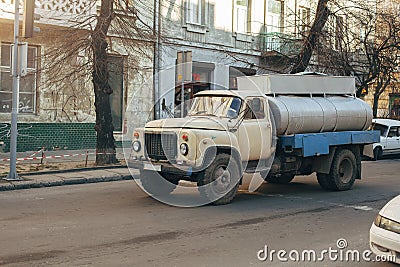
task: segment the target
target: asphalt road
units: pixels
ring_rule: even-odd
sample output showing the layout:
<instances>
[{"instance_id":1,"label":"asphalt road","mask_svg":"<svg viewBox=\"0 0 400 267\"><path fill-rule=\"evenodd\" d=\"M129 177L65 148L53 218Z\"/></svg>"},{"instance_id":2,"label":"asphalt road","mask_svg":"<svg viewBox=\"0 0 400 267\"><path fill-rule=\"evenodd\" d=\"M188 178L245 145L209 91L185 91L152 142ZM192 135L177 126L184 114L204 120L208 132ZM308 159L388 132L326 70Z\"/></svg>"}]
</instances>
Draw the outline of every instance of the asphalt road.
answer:
<instances>
[{"instance_id":1,"label":"asphalt road","mask_svg":"<svg viewBox=\"0 0 400 267\"><path fill-rule=\"evenodd\" d=\"M271 250L299 251L300 255L303 250L314 250L318 254L325 249L337 249L337 239L345 238L348 246L343 250L357 250L361 253L368 249L369 231L370 226L380 208L389 200L400 193L400 159L390 159L376 162L363 162L363 180L356 183L353 190L344 192L328 192L321 190L314 176L297 178L288 186L265 184L254 194L241 190L233 203L225 206L208 206L197 208L178 208L165 205L147 196L133 181L129 181L0 192L0 265L11 266L152 266L282 266L395 266L389 263L331 261L326 254L323 262L281 262L275 257L261 262L257 257L258 252L266 246Z\"/></svg>"}]
</instances>

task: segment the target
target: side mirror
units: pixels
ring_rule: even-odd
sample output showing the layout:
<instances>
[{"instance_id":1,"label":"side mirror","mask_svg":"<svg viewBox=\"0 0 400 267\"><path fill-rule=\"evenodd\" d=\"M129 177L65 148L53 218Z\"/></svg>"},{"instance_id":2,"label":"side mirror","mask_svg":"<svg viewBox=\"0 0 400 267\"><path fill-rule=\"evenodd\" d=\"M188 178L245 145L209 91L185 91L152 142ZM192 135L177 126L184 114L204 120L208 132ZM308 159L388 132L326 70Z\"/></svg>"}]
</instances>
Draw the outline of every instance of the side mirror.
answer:
<instances>
[{"instance_id":1,"label":"side mirror","mask_svg":"<svg viewBox=\"0 0 400 267\"><path fill-rule=\"evenodd\" d=\"M227 113L227 117L231 119L237 118L238 116L237 111L235 109L231 108L230 107Z\"/></svg>"}]
</instances>

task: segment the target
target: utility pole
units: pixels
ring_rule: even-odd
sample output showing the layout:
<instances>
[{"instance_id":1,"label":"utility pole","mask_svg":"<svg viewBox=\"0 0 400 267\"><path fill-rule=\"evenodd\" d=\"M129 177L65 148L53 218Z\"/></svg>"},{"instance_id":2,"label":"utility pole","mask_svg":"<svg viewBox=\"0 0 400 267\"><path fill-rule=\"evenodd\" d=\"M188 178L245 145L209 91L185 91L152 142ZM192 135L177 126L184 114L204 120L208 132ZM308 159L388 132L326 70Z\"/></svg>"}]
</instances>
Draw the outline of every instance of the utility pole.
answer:
<instances>
[{"instance_id":1,"label":"utility pole","mask_svg":"<svg viewBox=\"0 0 400 267\"><path fill-rule=\"evenodd\" d=\"M17 139L18 133L17 120L18 122L19 93L20 76L23 76L27 74L26 69L27 44L26 43L21 46L19 42L19 10L20 0L14 0L15 7L14 22L14 40L12 56L12 74L13 78L12 103L11 119L10 140L10 170L6 179L6 180L11 181L21 180L17 173L16 168ZM23 33L24 37L32 37L34 29L33 22L34 24L34 16L35 0L25 0L24 5L24 18Z\"/></svg>"},{"instance_id":2,"label":"utility pole","mask_svg":"<svg viewBox=\"0 0 400 267\"><path fill-rule=\"evenodd\" d=\"M13 47L12 68L13 83L12 106L11 119L10 142L10 170L6 180L20 180L17 173L16 168L16 161L17 139L18 132L17 125L18 115L19 93L19 85L20 79L18 71L18 61L19 39L18 41L19 33L19 8L20 0L14 0L15 5L14 28L14 43Z\"/></svg>"}]
</instances>

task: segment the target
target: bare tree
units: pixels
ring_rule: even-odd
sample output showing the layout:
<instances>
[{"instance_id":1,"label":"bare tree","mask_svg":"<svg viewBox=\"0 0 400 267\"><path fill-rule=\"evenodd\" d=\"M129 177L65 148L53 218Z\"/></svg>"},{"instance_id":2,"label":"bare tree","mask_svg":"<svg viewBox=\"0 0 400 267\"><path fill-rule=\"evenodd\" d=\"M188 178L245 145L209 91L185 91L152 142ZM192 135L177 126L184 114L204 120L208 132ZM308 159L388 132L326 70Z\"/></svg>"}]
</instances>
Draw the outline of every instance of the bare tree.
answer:
<instances>
[{"instance_id":1,"label":"bare tree","mask_svg":"<svg viewBox=\"0 0 400 267\"><path fill-rule=\"evenodd\" d=\"M354 2L351 8L342 6L336 5L337 12L332 12L331 16L333 23L328 23L326 28L322 33L322 37L316 52L319 61L317 65L326 72L334 74L352 76L356 77L358 95L372 90L373 98L373 115L377 117L378 103L381 95L388 89L390 84L396 81L397 66L399 61L400 53L400 20L395 8L378 1L373 6L362 3ZM337 21L343 21L343 17L348 20L344 22L347 26L339 26ZM329 42L333 38L333 42Z\"/></svg>"},{"instance_id":2,"label":"bare tree","mask_svg":"<svg viewBox=\"0 0 400 267\"><path fill-rule=\"evenodd\" d=\"M83 85L88 86L90 79L93 86L96 120L95 129L97 134L96 149L96 164L100 165L117 162L115 151L114 131L110 101L110 96L113 92L109 82L110 72L109 68L111 63L108 55L112 45L118 46L122 54L129 54L127 66L131 70L139 70L139 57L151 60L153 56L153 49L156 32L153 26L154 6L151 6L150 1L135 1L135 5L127 1L117 0L100 0L100 7L95 14L89 12L97 2L92 2L87 11L77 15L69 21L69 28L55 28L53 32L54 42L53 46L47 49L44 54L45 63L43 69L48 77L48 85L57 88L62 88L67 80L80 80ZM114 54L117 49L113 48Z\"/></svg>"},{"instance_id":3,"label":"bare tree","mask_svg":"<svg viewBox=\"0 0 400 267\"><path fill-rule=\"evenodd\" d=\"M310 65L314 51L324 37L323 32L325 25L329 18L331 13L328 6L331 1L327 0L318 0L316 9L310 12L309 17L312 13L314 18L310 26L308 21L304 21L304 18L295 10L288 9L285 18L291 17L291 20L286 21L285 27L293 28L293 32L289 32L283 33L273 33L273 38L269 38L267 35L272 33L263 33L260 36L262 54L263 53L267 54L268 64L260 64L255 67L271 72L282 73L296 73L305 71ZM255 66L255 64L248 61L245 57L232 53L227 54L235 61L249 64ZM266 44L268 39L271 43L270 45ZM303 31L299 28L304 28Z\"/></svg>"},{"instance_id":4,"label":"bare tree","mask_svg":"<svg viewBox=\"0 0 400 267\"><path fill-rule=\"evenodd\" d=\"M314 20L310 28L309 32L307 36L304 40L302 48L294 63L290 73L296 73L305 71L310 62L315 46L316 46L321 35L322 30L324 27L329 17L330 12L328 8L328 4L329 0L318 0L318 3Z\"/></svg>"},{"instance_id":5,"label":"bare tree","mask_svg":"<svg viewBox=\"0 0 400 267\"><path fill-rule=\"evenodd\" d=\"M93 55L93 61L92 66L93 70L92 74L95 96L96 120L95 129L97 133L97 145L96 143L97 152L96 163L98 164L113 163L117 161L115 154L115 144L113 132L114 130L112 119L109 95L113 92L109 84L109 78L107 54L107 34L114 16L113 0L101 0L100 14L97 17L97 23L95 28L91 35L91 48Z\"/></svg>"}]
</instances>

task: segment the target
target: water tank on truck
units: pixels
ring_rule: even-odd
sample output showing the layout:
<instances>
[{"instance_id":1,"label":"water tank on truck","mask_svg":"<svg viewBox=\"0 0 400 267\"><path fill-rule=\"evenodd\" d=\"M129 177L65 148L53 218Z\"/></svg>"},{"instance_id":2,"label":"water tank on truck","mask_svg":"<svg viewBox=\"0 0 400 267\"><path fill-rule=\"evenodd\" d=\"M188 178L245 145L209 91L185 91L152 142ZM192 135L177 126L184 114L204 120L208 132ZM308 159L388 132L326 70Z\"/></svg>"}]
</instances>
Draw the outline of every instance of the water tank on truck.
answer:
<instances>
[{"instance_id":1,"label":"water tank on truck","mask_svg":"<svg viewBox=\"0 0 400 267\"><path fill-rule=\"evenodd\" d=\"M276 127L277 135L288 135L302 133L306 133L360 130L366 130L370 125L373 117L371 107L365 102L355 97L355 81L354 77L344 77L309 75L305 76L297 75L277 75L270 74L266 75L238 77L238 86L239 90L244 90L257 91L267 95L268 100Z\"/></svg>"}]
</instances>

